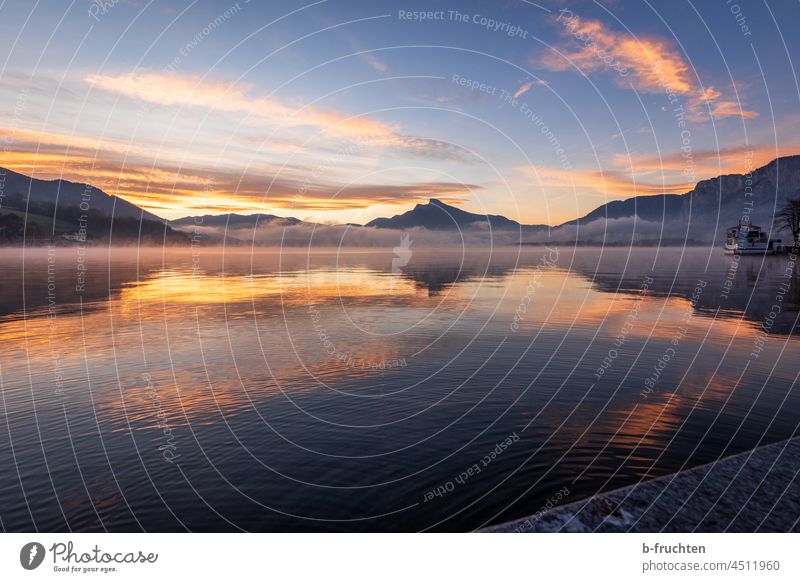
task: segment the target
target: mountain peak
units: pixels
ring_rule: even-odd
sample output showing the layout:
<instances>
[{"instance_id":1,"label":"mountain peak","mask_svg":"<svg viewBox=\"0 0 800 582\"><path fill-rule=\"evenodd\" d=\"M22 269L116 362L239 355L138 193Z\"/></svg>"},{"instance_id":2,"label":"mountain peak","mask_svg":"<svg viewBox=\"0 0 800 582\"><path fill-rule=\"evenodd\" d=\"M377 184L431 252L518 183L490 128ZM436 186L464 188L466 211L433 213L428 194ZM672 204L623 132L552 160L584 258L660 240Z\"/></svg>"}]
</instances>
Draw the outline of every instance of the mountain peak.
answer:
<instances>
[{"instance_id":1,"label":"mountain peak","mask_svg":"<svg viewBox=\"0 0 800 582\"><path fill-rule=\"evenodd\" d=\"M445 209L443 210L451 209L455 209L455 207L451 205L447 204L440 200L435 198L430 198L427 203L420 203L416 204L414 210L419 211L423 211L428 210L432 208Z\"/></svg>"},{"instance_id":2,"label":"mountain peak","mask_svg":"<svg viewBox=\"0 0 800 582\"><path fill-rule=\"evenodd\" d=\"M427 204L418 204L410 211L388 218L378 218L366 224L370 227L403 229L420 227L432 230L448 230L457 229L472 225L487 225L493 228L519 228L519 223L501 216L472 213L448 204L436 198L430 198Z\"/></svg>"}]
</instances>

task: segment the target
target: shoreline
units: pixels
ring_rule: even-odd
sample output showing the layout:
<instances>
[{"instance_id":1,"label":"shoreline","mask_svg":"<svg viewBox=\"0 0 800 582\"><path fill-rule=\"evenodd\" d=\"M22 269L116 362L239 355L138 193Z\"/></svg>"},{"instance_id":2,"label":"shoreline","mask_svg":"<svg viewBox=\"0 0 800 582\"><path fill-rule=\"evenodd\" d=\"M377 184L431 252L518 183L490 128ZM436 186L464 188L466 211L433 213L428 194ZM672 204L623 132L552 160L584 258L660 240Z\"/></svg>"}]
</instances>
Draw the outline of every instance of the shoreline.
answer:
<instances>
[{"instance_id":1,"label":"shoreline","mask_svg":"<svg viewBox=\"0 0 800 582\"><path fill-rule=\"evenodd\" d=\"M611 533L632 532L636 533L800 532L800 435L790 439L767 445L676 473L645 481L554 508L546 512L485 528L478 531L492 533Z\"/></svg>"}]
</instances>

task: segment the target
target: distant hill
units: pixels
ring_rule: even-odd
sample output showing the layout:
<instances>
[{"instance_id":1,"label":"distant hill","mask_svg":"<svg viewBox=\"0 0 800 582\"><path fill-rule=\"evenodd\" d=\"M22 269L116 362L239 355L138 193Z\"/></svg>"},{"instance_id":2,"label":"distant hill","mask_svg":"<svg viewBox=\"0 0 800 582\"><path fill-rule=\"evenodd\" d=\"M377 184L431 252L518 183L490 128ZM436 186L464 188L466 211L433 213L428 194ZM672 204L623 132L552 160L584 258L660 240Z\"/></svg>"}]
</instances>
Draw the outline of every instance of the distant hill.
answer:
<instances>
[{"instance_id":1,"label":"distant hill","mask_svg":"<svg viewBox=\"0 0 800 582\"><path fill-rule=\"evenodd\" d=\"M684 195L656 195L654 196L641 196L619 201L613 201L597 208L583 217L564 223L558 226L569 226L589 223L598 219L616 219L636 216L641 219L649 221L662 221L666 217L675 216L680 213L684 202Z\"/></svg>"},{"instance_id":2,"label":"distant hill","mask_svg":"<svg viewBox=\"0 0 800 582\"><path fill-rule=\"evenodd\" d=\"M220 228L239 229L247 228L249 229L256 228L260 226L290 226L302 223L302 221L296 218L290 217L281 217L269 214L263 214L243 215L232 213L220 215L206 215L186 217L169 222L172 226L183 229L187 227L200 226Z\"/></svg>"},{"instance_id":3,"label":"distant hill","mask_svg":"<svg viewBox=\"0 0 800 582\"><path fill-rule=\"evenodd\" d=\"M101 190L90 185L60 180L39 180L0 167L0 176L3 180L2 197L0 201L0 244L33 244L55 240L65 244L100 242L119 245L135 244L182 245L190 242L188 237L166 225L162 219L121 198L109 195Z\"/></svg>"},{"instance_id":4,"label":"distant hill","mask_svg":"<svg viewBox=\"0 0 800 582\"><path fill-rule=\"evenodd\" d=\"M436 199L430 199L427 204L418 204L410 211L388 218L378 218L366 223L367 227L396 229L419 228L425 228L429 230L450 230L481 225L490 226L494 229L519 229L522 225L515 221L499 215L478 214L465 211Z\"/></svg>"}]
</instances>

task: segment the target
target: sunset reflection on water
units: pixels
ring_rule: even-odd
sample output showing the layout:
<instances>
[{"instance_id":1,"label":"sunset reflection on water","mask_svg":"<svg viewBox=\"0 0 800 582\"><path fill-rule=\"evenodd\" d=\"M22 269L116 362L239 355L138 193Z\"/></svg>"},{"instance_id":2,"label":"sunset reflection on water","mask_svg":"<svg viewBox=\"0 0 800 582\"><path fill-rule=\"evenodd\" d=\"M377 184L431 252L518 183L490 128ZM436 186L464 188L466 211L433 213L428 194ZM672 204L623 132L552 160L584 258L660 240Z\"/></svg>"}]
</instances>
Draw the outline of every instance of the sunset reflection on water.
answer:
<instances>
[{"instance_id":1,"label":"sunset reflection on water","mask_svg":"<svg viewBox=\"0 0 800 582\"><path fill-rule=\"evenodd\" d=\"M2 281L0 374L7 425L0 429L0 462L21 466L0 478L0 512L8 529L25 529L35 522L55 531L76 523L83 529L198 529L325 529L468 529L534 511L560 482L582 495L663 474L793 434L798 400L790 389L800 368L794 357L797 308L791 293L760 357L750 357L780 269L768 266L756 289L738 281L730 298L719 298L728 267L720 256L704 271L703 261L662 250L664 265L648 271L655 249L624 250L562 252L557 264L537 269L544 248L470 252L418 249L402 272L392 272L392 253L378 250L231 250L227 251L89 250L84 292L76 293L75 249L58 249L48 278L47 249L0 255L8 276ZM522 437L472 487L433 506L421 504L426 489L456 474L514 431ZM642 391L668 347L675 347L650 394ZM707 281L700 301L691 301L697 279ZM616 353L601 377L596 372L612 348ZM649 272L654 282L642 293L641 280ZM491 502L471 503L492 489Z\"/></svg>"}]
</instances>

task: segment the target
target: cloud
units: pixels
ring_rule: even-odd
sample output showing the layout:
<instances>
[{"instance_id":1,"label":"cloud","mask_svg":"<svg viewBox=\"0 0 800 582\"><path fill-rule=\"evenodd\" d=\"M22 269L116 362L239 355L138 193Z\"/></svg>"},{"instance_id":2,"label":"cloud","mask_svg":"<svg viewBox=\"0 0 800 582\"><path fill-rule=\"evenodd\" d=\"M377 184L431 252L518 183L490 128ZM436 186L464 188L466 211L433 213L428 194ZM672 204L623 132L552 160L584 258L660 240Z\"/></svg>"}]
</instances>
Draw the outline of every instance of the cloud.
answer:
<instances>
[{"instance_id":1,"label":"cloud","mask_svg":"<svg viewBox=\"0 0 800 582\"><path fill-rule=\"evenodd\" d=\"M396 184L341 184L329 179L334 169L325 165L277 167L266 164L249 166L245 168L194 165L171 161L160 155L156 159L146 145L131 146L59 134L24 131L11 132L0 130L0 138L8 145L1 164L12 170L45 179L63 179L90 183L110 194L117 195L159 216L173 218L195 213L314 211L364 209L377 204L405 206L437 197L456 204L462 197L481 189L481 185L439 181L425 181Z\"/></svg>"},{"instance_id":2,"label":"cloud","mask_svg":"<svg viewBox=\"0 0 800 582\"><path fill-rule=\"evenodd\" d=\"M533 85L533 81L529 81L520 86L520 88L514 93L513 98L517 98L528 92Z\"/></svg>"},{"instance_id":3,"label":"cloud","mask_svg":"<svg viewBox=\"0 0 800 582\"><path fill-rule=\"evenodd\" d=\"M539 79L535 80L530 80L522 84L513 95L514 98L517 98L528 92L534 85L548 86L547 81Z\"/></svg>"},{"instance_id":4,"label":"cloud","mask_svg":"<svg viewBox=\"0 0 800 582\"><path fill-rule=\"evenodd\" d=\"M371 68L380 73L384 74L388 72L388 65L384 62L371 53L361 53L361 57Z\"/></svg>"},{"instance_id":5,"label":"cloud","mask_svg":"<svg viewBox=\"0 0 800 582\"><path fill-rule=\"evenodd\" d=\"M199 76L156 72L137 72L123 75L106 75L94 74L86 76L84 80L101 90L163 106L200 107L219 111L248 114L254 119L279 127L314 127L331 134L367 141L393 143L401 139L396 128L377 120L366 117L352 116L330 109L324 110L313 107L291 106L276 98L254 95L252 85L243 83L230 83L214 79L204 79Z\"/></svg>"},{"instance_id":6,"label":"cloud","mask_svg":"<svg viewBox=\"0 0 800 582\"><path fill-rule=\"evenodd\" d=\"M620 170L567 170L538 166L527 166L520 168L525 174L534 179L536 185L546 188L558 188L579 191L591 191L601 194L609 200L645 195L653 195L675 193L684 193L692 188L685 182L668 182L660 183L648 182L636 179L631 173Z\"/></svg>"},{"instance_id":7,"label":"cloud","mask_svg":"<svg viewBox=\"0 0 800 582\"><path fill-rule=\"evenodd\" d=\"M701 108L706 104L711 111L711 115L716 119L727 117L736 116L751 119L758 117L758 113L756 112L742 109L741 104L733 99L722 98L722 93L711 86L707 86L699 95L692 96L694 108Z\"/></svg>"},{"instance_id":8,"label":"cloud","mask_svg":"<svg viewBox=\"0 0 800 582\"><path fill-rule=\"evenodd\" d=\"M387 146L387 150L399 156L409 156L429 160L453 161L472 164L483 163L481 159L469 150L455 143L436 139L411 136L401 136L396 144ZM362 155L371 155L370 151L364 151Z\"/></svg>"},{"instance_id":9,"label":"cloud","mask_svg":"<svg viewBox=\"0 0 800 582\"><path fill-rule=\"evenodd\" d=\"M316 146L319 142L330 143L330 138L338 138L362 145L358 156L377 156L387 153L396 156L470 163L475 163L476 157L460 146L440 140L405 134L396 126L366 116L351 116L335 110L289 104L277 99L254 95L250 84L233 84L213 79L202 79L198 76L148 72L141 72L128 75L87 75L84 80L99 89L162 106L199 107L223 112L248 114L250 122L261 122L285 131L290 128L307 127L320 132L310 139ZM265 137L266 150L289 153L302 151L309 148L309 144L303 145L300 141ZM375 59L374 65L381 63Z\"/></svg>"},{"instance_id":10,"label":"cloud","mask_svg":"<svg viewBox=\"0 0 800 582\"><path fill-rule=\"evenodd\" d=\"M764 165L776 158L794 152L787 146L784 154L774 146L751 144L711 150L692 150L691 161L695 172L700 178L732 173L741 174ZM629 168L638 175L668 175L682 172L686 169L688 160L684 153L679 151L660 154L616 154L613 159L613 166Z\"/></svg>"},{"instance_id":11,"label":"cloud","mask_svg":"<svg viewBox=\"0 0 800 582\"><path fill-rule=\"evenodd\" d=\"M608 71L615 74L617 83L624 87L629 86L641 92L681 96L685 98L685 108L692 120L699 121L707 118L709 112L713 118L735 117L755 118L758 112L743 109L741 105L732 99L723 97L720 91L711 86L701 87L693 77L690 65L678 51L666 40L648 35L633 36L612 29L602 22L578 17L568 10L563 10L557 19L561 34L566 40L542 56L539 63L546 68L555 71L572 70L576 67L587 73Z\"/></svg>"}]
</instances>

